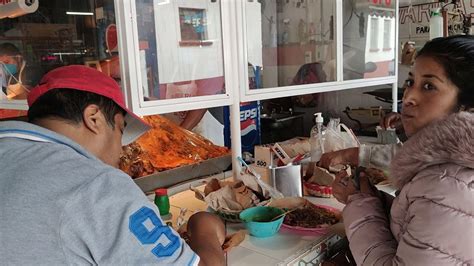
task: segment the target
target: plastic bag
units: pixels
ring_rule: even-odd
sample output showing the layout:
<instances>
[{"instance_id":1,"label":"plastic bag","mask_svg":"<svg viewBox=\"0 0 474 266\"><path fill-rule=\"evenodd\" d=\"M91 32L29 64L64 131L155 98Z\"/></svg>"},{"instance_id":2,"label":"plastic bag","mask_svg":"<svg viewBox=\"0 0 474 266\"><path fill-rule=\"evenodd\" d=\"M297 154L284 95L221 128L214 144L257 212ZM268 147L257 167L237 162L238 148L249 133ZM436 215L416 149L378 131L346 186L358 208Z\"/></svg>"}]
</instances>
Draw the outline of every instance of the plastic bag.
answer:
<instances>
[{"instance_id":1,"label":"plastic bag","mask_svg":"<svg viewBox=\"0 0 474 266\"><path fill-rule=\"evenodd\" d=\"M269 198L277 199L278 198L283 198L284 196L280 191L266 183L262 180L260 174L256 173L239 155L237 158L241 163L243 167L242 167L239 179L243 181L245 185L251 188L252 190L262 194L264 197Z\"/></svg>"},{"instance_id":2,"label":"plastic bag","mask_svg":"<svg viewBox=\"0 0 474 266\"><path fill-rule=\"evenodd\" d=\"M324 152L326 153L354 147L358 147L361 145L357 139L351 129L348 128L345 124L341 123L339 118L335 119L336 118L331 118L326 128L324 139ZM346 131L342 131L341 129L342 128Z\"/></svg>"}]
</instances>

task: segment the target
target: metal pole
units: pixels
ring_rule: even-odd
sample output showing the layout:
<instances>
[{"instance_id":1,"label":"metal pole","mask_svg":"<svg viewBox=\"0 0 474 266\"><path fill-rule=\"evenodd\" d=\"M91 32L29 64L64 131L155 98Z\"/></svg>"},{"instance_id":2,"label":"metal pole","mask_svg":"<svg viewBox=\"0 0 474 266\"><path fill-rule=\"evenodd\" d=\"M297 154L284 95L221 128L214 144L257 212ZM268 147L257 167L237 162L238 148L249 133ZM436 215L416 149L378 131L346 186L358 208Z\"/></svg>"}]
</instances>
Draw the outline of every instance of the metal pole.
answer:
<instances>
[{"instance_id":1,"label":"metal pole","mask_svg":"<svg viewBox=\"0 0 474 266\"><path fill-rule=\"evenodd\" d=\"M245 3L237 1L227 1L222 2L229 5L228 11L232 10L231 5L233 5L235 12L229 12L226 17L232 22L228 24L230 34L229 38L231 41L231 60L224 66L231 69L230 76L226 77L226 80L230 82L228 87L226 83L226 89L232 90L232 103L229 108L230 112L231 141L232 151L231 149L232 157L232 167L233 177L236 178L240 177L241 166L240 162L236 158L242 154L241 145L240 113L240 106L241 92L240 75L239 69L242 65L242 49L245 49L238 43L242 40L243 34L243 25ZM237 26L237 31L232 30Z\"/></svg>"},{"instance_id":2,"label":"metal pole","mask_svg":"<svg viewBox=\"0 0 474 266\"><path fill-rule=\"evenodd\" d=\"M399 1L396 1L395 8L395 38L394 59L395 57L394 63L395 75L396 76L398 81L398 74L399 76L398 69L399 47ZM392 111L397 113L398 109L398 83L397 81L392 84Z\"/></svg>"}]
</instances>

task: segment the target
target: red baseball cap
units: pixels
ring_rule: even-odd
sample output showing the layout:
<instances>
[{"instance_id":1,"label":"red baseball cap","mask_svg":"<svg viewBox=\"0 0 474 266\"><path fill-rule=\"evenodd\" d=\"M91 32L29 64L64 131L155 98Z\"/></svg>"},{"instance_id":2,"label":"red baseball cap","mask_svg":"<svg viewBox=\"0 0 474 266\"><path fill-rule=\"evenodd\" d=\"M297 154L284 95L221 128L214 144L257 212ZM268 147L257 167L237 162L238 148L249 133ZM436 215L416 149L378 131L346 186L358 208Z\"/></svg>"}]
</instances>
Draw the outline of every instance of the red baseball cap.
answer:
<instances>
[{"instance_id":1,"label":"red baseball cap","mask_svg":"<svg viewBox=\"0 0 474 266\"><path fill-rule=\"evenodd\" d=\"M103 73L93 68L81 65L72 65L57 68L47 73L41 80L39 84L30 91L27 98L28 106L32 106L39 97L54 89L72 89L94 93L110 99L128 113L125 117L126 126L122 138L122 144L126 145L132 142L144 133L150 129L150 126L143 120L128 109L125 104L124 96L116 81Z\"/></svg>"}]
</instances>

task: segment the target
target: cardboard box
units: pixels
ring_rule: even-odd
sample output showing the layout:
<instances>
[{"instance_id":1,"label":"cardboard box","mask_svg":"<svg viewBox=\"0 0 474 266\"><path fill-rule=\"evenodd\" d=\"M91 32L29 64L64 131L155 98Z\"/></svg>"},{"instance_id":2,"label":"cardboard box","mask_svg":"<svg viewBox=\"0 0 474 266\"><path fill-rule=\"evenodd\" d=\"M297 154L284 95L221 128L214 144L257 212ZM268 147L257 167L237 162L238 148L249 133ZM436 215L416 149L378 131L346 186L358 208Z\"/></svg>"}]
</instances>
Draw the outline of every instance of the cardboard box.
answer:
<instances>
[{"instance_id":1,"label":"cardboard box","mask_svg":"<svg viewBox=\"0 0 474 266\"><path fill-rule=\"evenodd\" d=\"M291 163L294 157L291 156L287 154L287 152L277 143L276 143L272 146L272 150L283 163L285 165L287 165Z\"/></svg>"},{"instance_id":2,"label":"cardboard box","mask_svg":"<svg viewBox=\"0 0 474 266\"><path fill-rule=\"evenodd\" d=\"M255 166L259 167L268 168L275 164L276 166L275 158L276 160L276 156L272 150L272 144L267 144L263 145L258 145L254 147L255 165Z\"/></svg>"},{"instance_id":3,"label":"cardboard box","mask_svg":"<svg viewBox=\"0 0 474 266\"><path fill-rule=\"evenodd\" d=\"M297 137L286 141L273 144L258 145L254 147L255 166L260 167L269 168L267 167L277 166L279 160L281 160L286 164L290 163L293 159L300 155L309 154L310 147L308 138ZM278 153L277 155L276 150Z\"/></svg>"}]
</instances>

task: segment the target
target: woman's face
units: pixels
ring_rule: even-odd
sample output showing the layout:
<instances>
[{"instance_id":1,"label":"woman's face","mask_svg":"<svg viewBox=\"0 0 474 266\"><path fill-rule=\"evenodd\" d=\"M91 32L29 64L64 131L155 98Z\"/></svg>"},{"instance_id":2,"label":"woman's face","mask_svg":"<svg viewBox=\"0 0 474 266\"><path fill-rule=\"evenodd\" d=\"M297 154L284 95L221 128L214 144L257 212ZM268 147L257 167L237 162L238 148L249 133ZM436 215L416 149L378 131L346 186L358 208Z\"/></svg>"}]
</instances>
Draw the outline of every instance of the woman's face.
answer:
<instances>
[{"instance_id":1,"label":"woman's face","mask_svg":"<svg viewBox=\"0 0 474 266\"><path fill-rule=\"evenodd\" d=\"M442 66L432 58L428 56L421 56L416 59L413 67L406 82L406 86L403 98L402 121L405 132L407 136L411 136L424 127L433 121L441 119L454 112L457 104L457 97L459 89L448 78Z\"/></svg>"}]
</instances>

